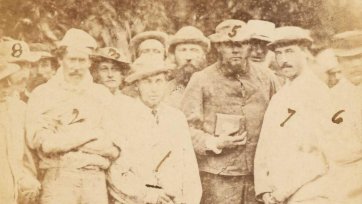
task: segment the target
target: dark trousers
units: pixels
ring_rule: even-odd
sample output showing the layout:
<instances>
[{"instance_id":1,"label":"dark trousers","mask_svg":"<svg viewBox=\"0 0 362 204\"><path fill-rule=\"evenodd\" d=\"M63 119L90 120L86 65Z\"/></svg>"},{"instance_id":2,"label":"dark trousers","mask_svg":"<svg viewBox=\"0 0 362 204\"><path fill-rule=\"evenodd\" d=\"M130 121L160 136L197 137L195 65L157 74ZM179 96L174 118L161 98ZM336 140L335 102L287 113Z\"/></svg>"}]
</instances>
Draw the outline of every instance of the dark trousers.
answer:
<instances>
[{"instance_id":1,"label":"dark trousers","mask_svg":"<svg viewBox=\"0 0 362 204\"><path fill-rule=\"evenodd\" d=\"M253 176L247 175L249 176L226 176L213 174L205 172L200 172L200 175L202 183L203 193L201 201L201 204L258 204L255 198L255 193L253 181Z\"/></svg>"}]
</instances>

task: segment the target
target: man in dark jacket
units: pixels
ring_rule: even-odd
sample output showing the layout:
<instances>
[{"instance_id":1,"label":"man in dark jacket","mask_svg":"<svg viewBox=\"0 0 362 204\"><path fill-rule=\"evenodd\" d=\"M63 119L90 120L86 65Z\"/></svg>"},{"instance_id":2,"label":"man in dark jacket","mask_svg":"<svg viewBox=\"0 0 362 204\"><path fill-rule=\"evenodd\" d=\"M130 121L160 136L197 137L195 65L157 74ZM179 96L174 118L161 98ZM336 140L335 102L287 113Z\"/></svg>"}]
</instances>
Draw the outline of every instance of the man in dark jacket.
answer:
<instances>
[{"instance_id":1,"label":"man in dark jacket","mask_svg":"<svg viewBox=\"0 0 362 204\"><path fill-rule=\"evenodd\" d=\"M198 159L203 191L202 203L212 204L225 203L256 203L253 182L253 163L255 151L264 114L271 96L276 92L276 79L271 73L249 66L248 59L250 52L249 40L250 35L245 28L245 23L238 20L227 20L216 26L216 33L209 37L216 48L218 53L218 62L193 75L185 91L181 106L188 120L195 149Z\"/></svg>"}]
</instances>

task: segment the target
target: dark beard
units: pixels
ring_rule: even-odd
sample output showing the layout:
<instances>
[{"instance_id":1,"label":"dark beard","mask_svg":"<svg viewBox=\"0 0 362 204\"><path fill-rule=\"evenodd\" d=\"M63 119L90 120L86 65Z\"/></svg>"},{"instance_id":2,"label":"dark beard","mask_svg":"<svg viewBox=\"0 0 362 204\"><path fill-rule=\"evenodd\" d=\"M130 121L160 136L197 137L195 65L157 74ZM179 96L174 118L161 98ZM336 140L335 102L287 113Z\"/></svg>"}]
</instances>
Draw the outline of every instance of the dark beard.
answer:
<instances>
[{"instance_id":1,"label":"dark beard","mask_svg":"<svg viewBox=\"0 0 362 204\"><path fill-rule=\"evenodd\" d=\"M227 62L221 64L223 71L225 75L225 76L230 77L237 77L239 75L243 75L248 72L249 68L247 60L244 60L244 63L235 65L231 65L229 62Z\"/></svg>"},{"instance_id":2,"label":"dark beard","mask_svg":"<svg viewBox=\"0 0 362 204\"><path fill-rule=\"evenodd\" d=\"M184 85L185 87L188 83L193 73L194 73L197 71L201 70L200 67L196 67L196 66L190 63L187 63L182 65L175 70L175 78L178 83Z\"/></svg>"}]
</instances>

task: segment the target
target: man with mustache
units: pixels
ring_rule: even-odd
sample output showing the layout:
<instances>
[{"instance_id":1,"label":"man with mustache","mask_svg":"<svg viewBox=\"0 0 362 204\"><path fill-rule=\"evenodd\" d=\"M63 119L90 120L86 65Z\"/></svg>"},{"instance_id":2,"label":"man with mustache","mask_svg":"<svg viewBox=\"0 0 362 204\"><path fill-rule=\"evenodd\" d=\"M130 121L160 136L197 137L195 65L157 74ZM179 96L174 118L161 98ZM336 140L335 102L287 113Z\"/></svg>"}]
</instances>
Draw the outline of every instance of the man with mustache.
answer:
<instances>
[{"instance_id":1,"label":"man with mustache","mask_svg":"<svg viewBox=\"0 0 362 204\"><path fill-rule=\"evenodd\" d=\"M312 96L305 95L304 90L300 90L288 91L295 87L296 83L300 89L306 89L316 84L321 85L312 73L310 67L312 64L312 56L308 49L311 45L313 41L310 36L309 31L298 27L288 26L290 27L281 27L276 29L274 39L268 47L275 52L275 57L283 75L286 77L287 81L283 88L273 97L266 112L255 157L255 166L254 170L255 178L255 188L257 199L267 204L283 203L288 201L299 188L324 173L326 167L322 161L322 155L313 145L308 143L314 139L310 131L313 124L311 122L316 114L309 115L309 119L304 113L307 108L303 108L303 102ZM304 106L310 105L305 102ZM306 117L304 122L302 116ZM299 171L304 168L303 172ZM310 126L307 126L307 121Z\"/></svg>"},{"instance_id":2,"label":"man with mustache","mask_svg":"<svg viewBox=\"0 0 362 204\"><path fill-rule=\"evenodd\" d=\"M329 79L329 72L334 70L337 65L332 52L326 50L319 53L316 64L309 51L312 41L308 31L297 27L282 27L276 29L276 37L269 46L276 53L276 60L279 65L284 65L283 71L287 76L289 81L272 99L266 112L255 159L255 184L257 198L268 204L282 203L287 204L319 204L360 203L362 198L360 170L362 165L361 124L361 104L356 93L347 81L340 79L337 84ZM334 63L320 62L322 58L328 59Z\"/></svg>"},{"instance_id":3,"label":"man with mustache","mask_svg":"<svg viewBox=\"0 0 362 204\"><path fill-rule=\"evenodd\" d=\"M179 108L183 93L193 73L200 71L206 66L206 54L210 48L210 40L204 36L202 32L198 29L192 26L185 26L178 31L171 39L169 45L169 56L170 60L174 62L176 66L173 71L173 75L174 79L170 83L171 88L170 93L165 99L166 102L175 107Z\"/></svg>"},{"instance_id":4,"label":"man with mustache","mask_svg":"<svg viewBox=\"0 0 362 204\"><path fill-rule=\"evenodd\" d=\"M238 20L231 19L224 21L217 26L215 34L208 36L218 52L218 59L216 63L198 72L194 73L186 88L181 104L181 108L184 112L188 120L195 151L198 157L199 167L203 189L202 204L238 203L256 203L253 182L253 162L255 150L264 113L271 97L276 91L276 79L268 72L249 66L248 59L250 52L249 40L250 35L245 28L245 22Z\"/></svg>"},{"instance_id":5,"label":"man with mustache","mask_svg":"<svg viewBox=\"0 0 362 204\"><path fill-rule=\"evenodd\" d=\"M105 171L110 165L111 161L118 157L119 151L107 136L102 125L104 111L113 96L104 86L94 83L89 70L91 64L90 55L97 45L93 37L81 30L72 28L68 30L62 40L58 43L57 56L61 66L55 75L46 83L36 88L33 92L29 100L27 116L27 141L30 148L36 152L40 159L39 166L42 177L42 190L40 204L65 203L73 204L80 203L108 204Z\"/></svg>"}]
</instances>

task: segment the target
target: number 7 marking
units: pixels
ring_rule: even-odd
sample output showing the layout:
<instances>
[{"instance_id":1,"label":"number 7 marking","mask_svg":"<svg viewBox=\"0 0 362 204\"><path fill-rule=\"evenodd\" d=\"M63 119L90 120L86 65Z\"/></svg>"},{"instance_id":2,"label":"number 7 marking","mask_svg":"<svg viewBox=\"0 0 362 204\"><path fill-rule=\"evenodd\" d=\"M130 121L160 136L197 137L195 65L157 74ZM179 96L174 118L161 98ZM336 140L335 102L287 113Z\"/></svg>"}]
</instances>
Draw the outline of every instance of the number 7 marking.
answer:
<instances>
[{"instance_id":1,"label":"number 7 marking","mask_svg":"<svg viewBox=\"0 0 362 204\"><path fill-rule=\"evenodd\" d=\"M288 108L288 112L290 115L279 125L282 127L284 127L285 123L297 112L295 110Z\"/></svg>"}]
</instances>

